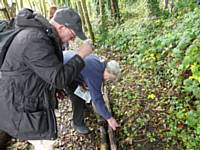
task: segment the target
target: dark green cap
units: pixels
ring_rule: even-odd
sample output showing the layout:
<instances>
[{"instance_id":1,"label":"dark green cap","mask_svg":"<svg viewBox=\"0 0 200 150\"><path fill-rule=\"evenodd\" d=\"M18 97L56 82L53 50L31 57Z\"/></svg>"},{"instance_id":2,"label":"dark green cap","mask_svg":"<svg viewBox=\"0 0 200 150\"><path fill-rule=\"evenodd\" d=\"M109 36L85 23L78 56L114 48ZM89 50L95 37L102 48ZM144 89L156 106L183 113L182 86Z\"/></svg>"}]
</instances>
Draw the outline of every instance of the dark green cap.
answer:
<instances>
[{"instance_id":1,"label":"dark green cap","mask_svg":"<svg viewBox=\"0 0 200 150\"><path fill-rule=\"evenodd\" d=\"M81 18L80 18L79 14L72 9L70 8L60 8L62 9L58 9L55 14L54 19L57 23L65 25L67 27L72 29L80 39L84 40L87 39L86 35L83 33L82 26Z\"/></svg>"}]
</instances>

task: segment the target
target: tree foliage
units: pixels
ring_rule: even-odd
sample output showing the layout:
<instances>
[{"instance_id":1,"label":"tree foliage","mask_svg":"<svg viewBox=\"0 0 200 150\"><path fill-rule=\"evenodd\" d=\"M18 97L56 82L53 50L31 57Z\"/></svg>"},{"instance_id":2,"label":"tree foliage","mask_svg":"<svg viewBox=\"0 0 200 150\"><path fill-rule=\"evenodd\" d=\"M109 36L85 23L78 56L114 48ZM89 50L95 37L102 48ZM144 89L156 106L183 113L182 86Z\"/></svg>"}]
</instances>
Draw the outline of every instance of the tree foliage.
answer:
<instances>
[{"instance_id":1,"label":"tree foliage","mask_svg":"<svg viewBox=\"0 0 200 150\"><path fill-rule=\"evenodd\" d=\"M17 0L17 4L18 8L27 5L45 14L48 9L49 5L54 4L60 6L70 6L79 11L85 27L85 30L96 43L99 49L103 49L99 53L111 59L117 59L121 63L122 69L122 78L119 83L109 86L111 92L110 96L112 100L112 108L114 115L121 124L120 130L116 133L120 149L200 149L200 51L199 53L200 46L200 9L196 4L196 0L147 0L143 1L139 0L77 0L54 0L42 2L29 0L21 2ZM10 16L9 6L4 2L4 7Z\"/></svg>"},{"instance_id":2,"label":"tree foliage","mask_svg":"<svg viewBox=\"0 0 200 150\"><path fill-rule=\"evenodd\" d=\"M127 147L132 148L134 144L134 148L153 149L200 149L199 119L200 107L199 103L200 93L200 68L199 64L200 58L199 48L200 10L194 1L176 1L174 8L175 11L166 13L165 10L156 17L152 19L147 13L145 18L141 13L140 19L138 16L133 16L133 19L129 19L122 25L114 27L108 34L108 39L105 43L106 47L111 47L115 53L110 55L115 58L118 53L120 62L124 65L123 72L123 77L120 83L113 87L111 87L113 103L113 110L117 116L121 119L122 128L118 134L122 143L121 150ZM138 8L134 13L141 12ZM145 8L150 8L147 4ZM158 12L162 11L160 7ZM141 6L140 9L145 10Z\"/></svg>"}]
</instances>

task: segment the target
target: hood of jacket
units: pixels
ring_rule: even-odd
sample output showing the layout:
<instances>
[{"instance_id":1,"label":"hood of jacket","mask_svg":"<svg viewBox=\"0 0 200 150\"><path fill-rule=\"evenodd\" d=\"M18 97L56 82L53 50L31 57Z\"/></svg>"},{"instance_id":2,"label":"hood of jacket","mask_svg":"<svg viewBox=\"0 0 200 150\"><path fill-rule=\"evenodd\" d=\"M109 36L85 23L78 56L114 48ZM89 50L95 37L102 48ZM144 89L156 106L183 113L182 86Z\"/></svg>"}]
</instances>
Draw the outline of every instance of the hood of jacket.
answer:
<instances>
[{"instance_id":1,"label":"hood of jacket","mask_svg":"<svg viewBox=\"0 0 200 150\"><path fill-rule=\"evenodd\" d=\"M30 9L25 8L21 10L16 17L16 26L21 27L33 27L45 29L51 28L51 24L49 23L47 19L46 19L40 14Z\"/></svg>"},{"instance_id":2,"label":"hood of jacket","mask_svg":"<svg viewBox=\"0 0 200 150\"><path fill-rule=\"evenodd\" d=\"M33 10L26 8L25 8L21 10L16 17L15 21L15 25L17 28L20 27L24 28L29 27L39 28L39 29L43 30L47 34L49 38L53 39L54 43L54 46L57 48L55 49L60 49L61 47L59 46L63 44L61 42L56 31L55 30L46 18L45 18L39 13L33 11Z\"/></svg>"}]
</instances>

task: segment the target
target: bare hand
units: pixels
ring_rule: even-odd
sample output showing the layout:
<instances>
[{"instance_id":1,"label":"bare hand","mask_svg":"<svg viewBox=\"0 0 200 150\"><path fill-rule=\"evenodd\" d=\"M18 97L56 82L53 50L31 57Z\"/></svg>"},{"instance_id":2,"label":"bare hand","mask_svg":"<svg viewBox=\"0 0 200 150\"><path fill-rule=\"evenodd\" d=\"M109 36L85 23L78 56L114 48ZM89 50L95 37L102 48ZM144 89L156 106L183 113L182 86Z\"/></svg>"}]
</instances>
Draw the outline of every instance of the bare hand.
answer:
<instances>
[{"instance_id":1,"label":"bare hand","mask_svg":"<svg viewBox=\"0 0 200 150\"><path fill-rule=\"evenodd\" d=\"M56 97L61 100L63 100L65 96L65 95L64 91L61 90L56 92Z\"/></svg>"},{"instance_id":2,"label":"bare hand","mask_svg":"<svg viewBox=\"0 0 200 150\"><path fill-rule=\"evenodd\" d=\"M88 40L85 40L81 46L79 47L78 54L79 55L83 58L85 58L87 56L92 53L92 43L90 39L86 39Z\"/></svg>"},{"instance_id":3,"label":"bare hand","mask_svg":"<svg viewBox=\"0 0 200 150\"><path fill-rule=\"evenodd\" d=\"M110 127L114 130L116 130L117 127L119 127L118 123L116 121L112 116L111 118L107 119L107 121Z\"/></svg>"}]
</instances>

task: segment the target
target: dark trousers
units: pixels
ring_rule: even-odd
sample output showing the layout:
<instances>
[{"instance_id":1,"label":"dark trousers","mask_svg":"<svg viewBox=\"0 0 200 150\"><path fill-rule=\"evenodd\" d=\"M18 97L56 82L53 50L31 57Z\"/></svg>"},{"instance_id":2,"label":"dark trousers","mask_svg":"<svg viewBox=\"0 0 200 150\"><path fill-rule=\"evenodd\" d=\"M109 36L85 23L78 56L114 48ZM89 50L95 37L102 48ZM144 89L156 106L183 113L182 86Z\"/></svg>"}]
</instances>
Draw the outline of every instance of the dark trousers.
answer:
<instances>
[{"instance_id":1,"label":"dark trousers","mask_svg":"<svg viewBox=\"0 0 200 150\"><path fill-rule=\"evenodd\" d=\"M84 117L85 107L86 109L85 101L79 97L74 94L74 92L78 86L78 83L74 82L68 87L71 92L69 92L71 102L72 102L73 118L73 123L76 125L81 126L85 125L84 121Z\"/></svg>"},{"instance_id":2,"label":"dark trousers","mask_svg":"<svg viewBox=\"0 0 200 150\"><path fill-rule=\"evenodd\" d=\"M7 143L11 140L11 136L9 135L5 132L0 130L0 150L6 150L6 147Z\"/></svg>"}]
</instances>

